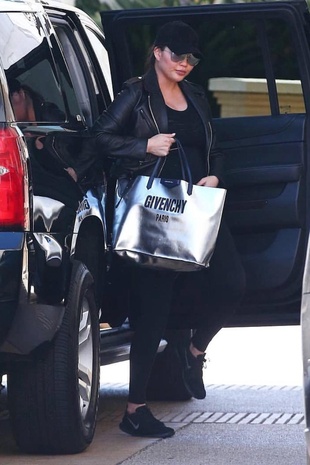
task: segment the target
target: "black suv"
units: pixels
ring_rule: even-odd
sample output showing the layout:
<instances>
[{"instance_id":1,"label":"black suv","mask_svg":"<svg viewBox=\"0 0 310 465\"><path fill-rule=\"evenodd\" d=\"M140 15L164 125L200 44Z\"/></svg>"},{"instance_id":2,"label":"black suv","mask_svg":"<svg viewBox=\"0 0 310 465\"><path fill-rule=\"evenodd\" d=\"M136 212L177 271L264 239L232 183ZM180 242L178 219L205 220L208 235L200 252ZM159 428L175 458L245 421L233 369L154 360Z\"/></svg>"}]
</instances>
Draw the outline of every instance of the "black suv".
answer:
<instances>
[{"instance_id":1,"label":"black suv","mask_svg":"<svg viewBox=\"0 0 310 465\"><path fill-rule=\"evenodd\" d=\"M206 59L192 72L191 79L204 86L211 103L219 142L227 157L227 218L246 270L247 292L242 306L229 325L299 324L303 276L309 229L309 122L307 114L310 109L310 15L305 1L295 1L211 5L158 9L111 11L102 14L103 33L82 11L60 4L0 1L0 122L0 373L7 374L9 407L15 438L21 450L30 452L71 453L82 451L92 440L95 429L100 365L128 358L131 331L127 321L130 298L122 270L115 270L109 261L107 225L109 218L109 166L88 165L81 173L77 184L65 170L83 161L83 148L89 143L87 130L108 105L124 80L142 73L146 55L159 26L172 19L180 19L195 27ZM175 331L184 331L184 338L191 327L192 295L197 295L195 308L208 310L198 297L202 282L196 273L182 273L178 279L165 350L158 354L157 373L150 381L149 396L160 398L161 394L154 381L159 378L166 381L164 392L172 399L189 399L177 373L167 373L167 354L172 357ZM308 276L306 267L304 283L303 317L307 413L308 333ZM33 111L22 117L13 105L21 93L32 95Z\"/></svg>"},{"instance_id":2,"label":"black suv","mask_svg":"<svg viewBox=\"0 0 310 465\"><path fill-rule=\"evenodd\" d=\"M99 368L99 318L103 297L106 243L105 210L105 175L94 168L84 171L77 184L65 170L79 157L87 129L111 101L112 92L109 63L102 32L85 13L59 6L44 7L38 2L14 2L2 1L0 5L0 86L0 196L0 374L7 374L8 400L14 435L21 450L32 452L71 453L82 451L91 441L94 433L98 398Z\"/></svg>"}]
</instances>

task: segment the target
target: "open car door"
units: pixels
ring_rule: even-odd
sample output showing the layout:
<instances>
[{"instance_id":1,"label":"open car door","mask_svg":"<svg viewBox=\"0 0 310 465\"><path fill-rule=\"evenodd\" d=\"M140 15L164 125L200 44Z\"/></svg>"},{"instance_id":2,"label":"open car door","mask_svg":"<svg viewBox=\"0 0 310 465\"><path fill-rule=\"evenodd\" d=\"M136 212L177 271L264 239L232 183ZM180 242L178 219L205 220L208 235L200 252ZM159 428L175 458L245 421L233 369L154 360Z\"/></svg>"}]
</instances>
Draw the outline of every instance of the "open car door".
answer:
<instances>
[{"instance_id":1,"label":"open car door","mask_svg":"<svg viewBox=\"0 0 310 465\"><path fill-rule=\"evenodd\" d=\"M231 323L241 325L264 324L299 323L302 278L309 227L309 150L310 64L309 44L305 42L304 28L309 32L309 15L305 2L296 2L211 5L157 9L126 10L102 12L102 22L110 58L114 90L118 93L124 80L144 72L144 63L157 30L165 22L178 19L190 24L197 32L205 59L191 72L190 79L203 86L209 97L219 144L227 156L227 194L226 209L228 222L245 267L247 282L246 296L242 307ZM182 313L190 303L183 291L177 311ZM194 272L191 278L190 296L196 281Z\"/></svg>"}]
</instances>

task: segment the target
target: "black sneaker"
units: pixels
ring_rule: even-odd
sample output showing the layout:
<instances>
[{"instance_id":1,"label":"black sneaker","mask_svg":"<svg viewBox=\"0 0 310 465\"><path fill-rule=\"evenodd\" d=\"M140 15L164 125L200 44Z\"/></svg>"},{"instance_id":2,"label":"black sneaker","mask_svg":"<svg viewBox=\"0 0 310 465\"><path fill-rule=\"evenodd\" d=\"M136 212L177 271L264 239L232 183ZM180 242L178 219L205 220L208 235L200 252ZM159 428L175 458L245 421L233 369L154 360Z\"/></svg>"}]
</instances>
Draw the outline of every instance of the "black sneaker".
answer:
<instances>
[{"instance_id":1,"label":"black sneaker","mask_svg":"<svg viewBox=\"0 0 310 465\"><path fill-rule=\"evenodd\" d=\"M131 414L126 411L122 421L119 426L122 431L133 436L147 437L162 438L167 438L173 436L175 432L172 428L166 427L164 423L155 418L150 411L147 406L142 406L137 408L135 413Z\"/></svg>"},{"instance_id":2,"label":"black sneaker","mask_svg":"<svg viewBox=\"0 0 310 465\"><path fill-rule=\"evenodd\" d=\"M206 392L203 380L203 367L206 360L205 358L205 354L202 354L195 357L188 348L184 348L179 349L179 354L183 368L183 381L185 386L189 392L194 398L199 399L204 399L206 396Z\"/></svg>"}]
</instances>

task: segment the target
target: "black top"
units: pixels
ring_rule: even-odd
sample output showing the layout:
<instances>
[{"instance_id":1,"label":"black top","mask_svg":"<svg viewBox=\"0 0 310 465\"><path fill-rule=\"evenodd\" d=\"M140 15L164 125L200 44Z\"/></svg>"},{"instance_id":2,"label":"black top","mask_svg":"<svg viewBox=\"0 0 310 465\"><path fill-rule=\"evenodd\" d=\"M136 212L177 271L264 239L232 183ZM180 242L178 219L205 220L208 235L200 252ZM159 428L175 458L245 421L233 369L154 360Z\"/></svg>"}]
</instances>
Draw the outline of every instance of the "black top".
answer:
<instances>
[{"instance_id":1,"label":"black top","mask_svg":"<svg viewBox=\"0 0 310 465\"><path fill-rule=\"evenodd\" d=\"M188 106L186 110L182 111L178 111L166 106L168 117L168 129L169 133L176 133L176 137L181 143L187 156L192 175L193 183L197 183L201 178L207 175L207 169L205 165L205 155L203 152L205 145L205 135L203 123L200 117L190 102L188 102ZM166 159L163 169L161 173L161 177L176 179L181 179L182 177L177 150L173 145Z\"/></svg>"}]
</instances>

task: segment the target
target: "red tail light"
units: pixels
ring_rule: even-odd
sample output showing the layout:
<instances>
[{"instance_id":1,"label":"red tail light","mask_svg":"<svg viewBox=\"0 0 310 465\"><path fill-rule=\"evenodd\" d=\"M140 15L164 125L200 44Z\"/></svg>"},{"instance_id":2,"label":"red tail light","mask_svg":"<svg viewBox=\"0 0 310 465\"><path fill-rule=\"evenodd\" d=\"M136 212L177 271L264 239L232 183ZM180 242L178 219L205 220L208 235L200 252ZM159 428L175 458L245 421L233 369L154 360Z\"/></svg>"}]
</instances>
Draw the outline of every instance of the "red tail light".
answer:
<instances>
[{"instance_id":1,"label":"red tail light","mask_svg":"<svg viewBox=\"0 0 310 465\"><path fill-rule=\"evenodd\" d=\"M4 129L0 129L0 229L8 229L6 228L21 230L25 225L25 198L24 175L25 175L24 162L21 158L18 136L13 128L8 128Z\"/></svg>"}]
</instances>

